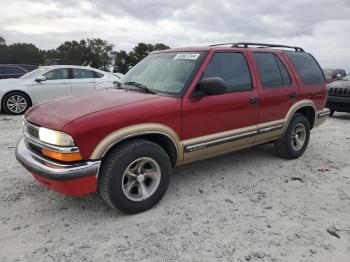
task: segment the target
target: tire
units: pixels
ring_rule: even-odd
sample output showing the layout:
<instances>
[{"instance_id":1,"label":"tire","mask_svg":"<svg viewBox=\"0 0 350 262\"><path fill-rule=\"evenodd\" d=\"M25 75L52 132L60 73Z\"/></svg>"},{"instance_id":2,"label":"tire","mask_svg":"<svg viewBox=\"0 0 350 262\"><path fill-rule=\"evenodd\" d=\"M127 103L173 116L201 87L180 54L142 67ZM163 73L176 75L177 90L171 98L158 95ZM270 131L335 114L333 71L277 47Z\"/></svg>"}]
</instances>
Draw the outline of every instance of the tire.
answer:
<instances>
[{"instance_id":1,"label":"tire","mask_svg":"<svg viewBox=\"0 0 350 262\"><path fill-rule=\"evenodd\" d=\"M335 111L336 110L330 109L330 117L332 117L334 115Z\"/></svg>"},{"instance_id":2,"label":"tire","mask_svg":"<svg viewBox=\"0 0 350 262\"><path fill-rule=\"evenodd\" d=\"M6 95L5 95L2 101L2 108L5 113L13 115L18 115L23 114L27 111L30 106L30 101L29 97L25 94L20 92L12 92Z\"/></svg>"},{"instance_id":3,"label":"tire","mask_svg":"<svg viewBox=\"0 0 350 262\"><path fill-rule=\"evenodd\" d=\"M115 148L106 156L102 163L98 183L99 191L102 197L108 205L125 213L132 214L142 212L151 208L157 204L163 197L167 189L170 182L172 171L171 163L168 155L161 146L147 140L141 139L135 139L126 142Z\"/></svg>"},{"instance_id":4,"label":"tire","mask_svg":"<svg viewBox=\"0 0 350 262\"><path fill-rule=\"evenodd\" d=\"M296 159L302 155L305 151L307 147L309 141L310 135L310 125L308 120L303 114L297 113L293 117L285 133L279 140L275 141L274 145L276 153L278 156L289 159Z\"/></svg>"}]
</instances>

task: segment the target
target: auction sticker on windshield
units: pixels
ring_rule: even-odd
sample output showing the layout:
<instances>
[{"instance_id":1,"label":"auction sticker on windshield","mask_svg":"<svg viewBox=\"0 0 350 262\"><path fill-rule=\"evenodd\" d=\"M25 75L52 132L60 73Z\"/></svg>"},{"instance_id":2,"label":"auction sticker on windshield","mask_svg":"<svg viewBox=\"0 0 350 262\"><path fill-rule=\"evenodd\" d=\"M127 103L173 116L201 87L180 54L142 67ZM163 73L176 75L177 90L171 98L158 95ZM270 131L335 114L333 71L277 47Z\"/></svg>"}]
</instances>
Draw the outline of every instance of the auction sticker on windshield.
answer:
<instances>
[{"instance_id":1,"label":"auction sticker on windshield","mask_svg":"<svg viewBox=\"0 0 350 262\"><path fill-rule=\"evenodd\" d=\"M178 54L173 58L176 59L191 60L196 60L200 55L201 54L191 53L184 53L182 54Z\"/></svg>"}]
</instances>

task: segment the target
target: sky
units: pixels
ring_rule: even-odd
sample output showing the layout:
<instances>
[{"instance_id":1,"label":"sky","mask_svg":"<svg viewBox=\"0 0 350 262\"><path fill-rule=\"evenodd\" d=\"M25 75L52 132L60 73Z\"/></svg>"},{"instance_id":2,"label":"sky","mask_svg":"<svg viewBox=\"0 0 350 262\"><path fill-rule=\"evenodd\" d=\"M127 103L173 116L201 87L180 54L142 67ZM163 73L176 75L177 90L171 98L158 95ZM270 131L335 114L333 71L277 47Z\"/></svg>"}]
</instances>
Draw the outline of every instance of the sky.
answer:
<instances>
[{"instance_id":1,"label":"sky","mask_svg":"<svg viewBox=\"0 0 350 262\"><path fill-rule=\"evenodd\" d=\"M172 47L199 46L225 42L261 42L300 46L315 56L323 68L344 68L350 71L350 0L261 0L253 1L219 0L212 1L206 0L91 0L0 0L0 36L4 37L8 44L19 42L32 43L42 49L49 49L58 47L63 41L78 40L85 38L98 37L108 41L113 44L115 50L131 50L138 42L153 43L163 43Z\"/></svg>"}]
</instances>

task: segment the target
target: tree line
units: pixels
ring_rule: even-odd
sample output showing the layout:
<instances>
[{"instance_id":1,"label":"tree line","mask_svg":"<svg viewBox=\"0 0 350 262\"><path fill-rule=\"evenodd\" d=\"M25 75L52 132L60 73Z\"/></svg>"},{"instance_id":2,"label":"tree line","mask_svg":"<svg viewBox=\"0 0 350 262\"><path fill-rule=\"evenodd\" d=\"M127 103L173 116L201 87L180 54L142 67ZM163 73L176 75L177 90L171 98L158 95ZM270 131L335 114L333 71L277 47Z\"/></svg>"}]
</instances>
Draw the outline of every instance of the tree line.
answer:
<instances>
[{"instance_id":1,"label":"tree line","mask_svg":"<svg viewBox=\"0 0 350 262\"><path fill-rule=\"evenodd\" d=\"M56 49L44 50L37 48L34 44L22 43L15 43L7 46L5 39L0 36L0 64L14 64L23 63L28 64L41 65L50 60L59 60L61 64L82 65L89 65L92 67L108 71L112 68L113 72L120 72L124 74L133 66L136 64L151 52L157 50L162 50L167 49L170 47L161 43L154 44L138 43L129 53L123 50L115 52L113 44L99 38L89 39L83 39L79 41L67 41L58 46Z\"/></svg>"}]
</instances>

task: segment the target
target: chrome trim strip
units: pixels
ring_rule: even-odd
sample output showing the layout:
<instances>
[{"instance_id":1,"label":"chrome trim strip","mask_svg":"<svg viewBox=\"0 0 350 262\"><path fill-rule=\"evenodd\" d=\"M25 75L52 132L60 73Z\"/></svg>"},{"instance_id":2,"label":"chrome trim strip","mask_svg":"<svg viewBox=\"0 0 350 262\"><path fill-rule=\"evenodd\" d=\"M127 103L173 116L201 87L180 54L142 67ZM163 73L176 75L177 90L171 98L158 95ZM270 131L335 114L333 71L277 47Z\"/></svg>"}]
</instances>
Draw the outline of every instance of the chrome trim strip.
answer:
<instances>
[{"instance_id":1,"label":"chrome trim strip","mask_svg":"<svg viewBox=\"0 0 350 262\"><path fill-rule=\"evenodd\" d=\"M224 143L231 142L237 140L246 138L257 135L258 131L254 130L256 131L251 131L238 134L225 137L208 141L200 143L189 145L185 147L185 151L186 153L191 152L209 147Z\"/></svg>"},{"instance_id":2,"label":"chrome trim strip","mask_svg":"<svg viewBox=\"0 0 350 262\"><path fill-rule=\"evenodd\" d=\"M24 134L25 138L27 142L34 145L38 147L47 149L62 153L68 153L79 152L79 151L78 147L60 147L48 144L45 143L37 139L30 137L26 134Z\"/></svg>"},{"instance_id":3,"label":"chrome trim strip","mask_svg":"<svg viewBox=\"0 0 350 262\"><path fill-rule=\"evenodd\" d=\"M261 134L273 131L280 129L281 129L285 126L284 125L283 123L280 124L268 127L262 128L258 130L258 133Z\"/></svg>"},{"instance_id":4,"label":"chrome trim strip","mask_svg":"<svg viewBox=\"0 0 350 262\"><path fill-rule=\"evenodd\" d=\"M320 118L325 117L330 115L330 111L324 111L326 112L322 112L318 113L318 118Z\"/></svg>"}]
</instances>

